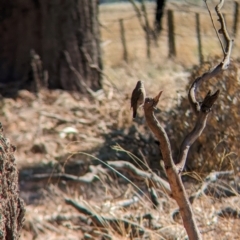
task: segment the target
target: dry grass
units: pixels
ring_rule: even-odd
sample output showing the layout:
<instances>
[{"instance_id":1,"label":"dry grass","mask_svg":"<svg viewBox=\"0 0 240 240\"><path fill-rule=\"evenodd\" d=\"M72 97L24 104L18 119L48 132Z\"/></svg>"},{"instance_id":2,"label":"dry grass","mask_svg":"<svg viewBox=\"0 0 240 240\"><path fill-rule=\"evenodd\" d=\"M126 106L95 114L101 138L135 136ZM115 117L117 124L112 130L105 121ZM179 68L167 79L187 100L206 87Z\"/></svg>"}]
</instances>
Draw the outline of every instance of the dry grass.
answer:
<instances>
[{"instance_id":1,"label":"dry grass","mask_svg":"<svg viewBox=\"0 0 240 240\"><path fill-rule=\"evenodd\" d=\"M158 210L152 210L145 184L135 181L144 192L141 200L129 208L109 211L109 205L114 204L120 195L128 191L129 195L121 198L130 198L139 193L126 180L109 176L110 180L106 177L92 184L72 184L62 181L55 183L50 178L43 182L33 182L26 177L36 172L52 173L50 171L67 172L81 177L88 169L88 165L92 163L92 157L83 153L88 153L98 157L103 160L124 159L131 159L126 153L113 151L112 146L117 143L142 159L139 148L148 163L154 165L155 160L159 165L159 153L157 148L153 143L153 138L145 126L141 110L137 121L132 121L129 103L130 94L138 79L144 80L148 95L151 96L160 90L164 91L159 106L160 110L159 117L164 117L165 125L170 121L166 111L181 103L182 96L186 96L186 86L189 82L190 70L192 65L198 63L194 19L194 11L201 11L202 30L205 35L203 39L204 54L206 58L220 52L220 47L204 8L190 7L186 4L167 3L169 8L193 11L193 13L184 13L179 11L175 13L175 21L182 23L176 26L177 50L178 58L170 60L167 58L168 52L167 44L166 19L164 19L164 31L159 40L159 48L152 46L152 58L150 62L146 58L145 39L131 6L127 4L117 4L100 7L100 20L104 27L101 31L103 40L104 62L105 69L104 90L96 99L80 96L61 91L41 91L39 99L26 91L22 91L17 99L2 99L0 116L6 135L17 148L17 161L20 171L20 182L21 196L25 199L27 212L25 226L21 239L84 239L89 239L86 234L92 235L92 239L102 239L103 229L90 227L81 219L82 215L64 202L64 197L72 198L86 204L96 212L110 214L119 217L129 214L136 216L148 212L155 216L160 227L158 230L149 230L145 221L140 224L149 231L150 239L185 239L185 232L180 222L174 222L171 218L171 213L178 207L174 201L163 196L159 192L160 206ZM215 213L225 205L239 208L239 196L220 200L205 196L195 201L193 207L197 217L198 224L203 234L203 239L211 240L218 239L224 240L239 239L240 225L239 219L228 219L216 217ZM125 23L130 61L128 65L122 61L122 51L119 33L119 18L130 18ZM123 230L121 235L108 227L108 235L114 240L129 239L127 230ZM64 168L67 163L81 161L84 166L80 169L70 169ZM185 183L189 193L196 190L196 183ZM61 135L66 127L73 127L75 132ZM239 43L235 41L233 56L237 56ZM177 130L171 134L181 139L183 133ZM58 119L49 117L46 113L69 121L62 122ZM154 11L154 5L148 4L149 13ZM232 24L232 17L227 14L228 24ZM173 116L183 124L182 117ZM231 13L231 1L226 11ZM58 216L66 218L60 221ZM149 19L154 17L150 14Z\"/></svg>"},{"instance_id":2,"label":"dry grass","mask_svg":"<svg viewBox=\"0 0 240 240\"><path fill-rule=\"evenodd\" d=\"M101 30L103 51L104 55L104 61L107 66L118 66L122 64L123 53L120 35L119 19L124 19L125 32L130 62L146 61L146 50L145 37L135 13L130 3L125 3L123 4L113 4L108 6L104 5L100 6L100 21L103 26ZM174 60L178 63L182 64L186 67L190 67L193 64L198 64L197 40L196 36L195 13L198 12L200 16L203 50L203 54L206 60L210 56L221 54L221 49L205 6L202 2L196 6L185 3L167 2L167 9L173 9L175 26L177 58ZM158 41L159 47L155 47L152 43L152 63L157 63L162 66L167 66L166 61L168 54L168 37L166 14L166 10L163 21L163 31ZM229 1L225 3L223 12L225 13L227 24L231 34L233 23L233 1ZM154 3L147 3L147 9L150 23L153 23L155 7ZM233 57L238 57L238 51L240 47L239 42L235 39ZM212 11L216 26L218 26L214 10ZM215 3L211 2L209 8L214 9Z\"/></svg>"}]
</instances>

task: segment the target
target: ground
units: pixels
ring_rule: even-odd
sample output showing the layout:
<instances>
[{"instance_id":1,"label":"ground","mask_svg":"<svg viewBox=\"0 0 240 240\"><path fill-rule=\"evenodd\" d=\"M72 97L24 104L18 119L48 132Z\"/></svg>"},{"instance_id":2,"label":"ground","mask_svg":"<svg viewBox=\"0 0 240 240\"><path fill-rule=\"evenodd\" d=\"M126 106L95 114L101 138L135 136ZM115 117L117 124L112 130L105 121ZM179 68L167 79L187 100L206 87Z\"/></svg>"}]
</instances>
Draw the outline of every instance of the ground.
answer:
<instances>
[{"instance_id":1,"label":"ground","mask_svg":"<svg viewBox=\"0 0 240 240\"><path fill-rule=\"evenodd\" d=\"M133 121L130 106L130 95L138 79L144 80L147 96L153 96L163 89L162 99L158 105L159 111L165 111L179 104L182 96L186 96L186 87L192 66L198 63L197 50L191 50L197 46L191 39L191 30L187 24L186 16L195 17L180 11L176 17L177 21L184 14L184 28L177 28L178 36L178 57L174 59L167 59L167 52L166 33L160 37L158 48L152 46L152 60L146 60L144 36L135 17L126 27L135 37L132 41L128 40L128 44L130 59L128 64L122 61L122 53L118 29L118 21L120 17L126 19L131 18L134 13L129 4L124 4L121 9L118 5L100 6L100 19L103 26L102 31L104 58L104 72L103 91L99 91L93 96L83 96L58 90L51 91L42 89L38 96L23 90L19 92L19 96L15 99L1 99L1 120L6 137L17 147L16 156L19 173L19 181L20 193L26 204L26 219L21 239L97 239L129 239L129 232L123 227L120 232L114 231L113 226L106 226L107 232L99 227L88 226L89 220L64 201L70 199L76 200L96 213L117 218L129 215L136 217L145 214L152 214L155 218L158 229L151 231L146 220L140 219L139 223L148 233L148 239L186 239L186 234L180 220L175 222L172 218L172 214L177 208L176 202L158 190L160 205L157 209L152 209L145 181L140 182L129 176L131 182L112 173L103 171L92 183L78 183L55 177L56 173L70 174L76 176L85 176L91 168L102 161L117 160L136 160L130 153L134 153L148 164L152 164L153 159L159 159L157 146L154 141L145 124L142 111L140 110L137 120ZM203 235L203 239L239 239L240 224L239 219L217 217L215 213L225 206L239 206L239 197L224 198L219 200L208 196L203 196L194 202L193 207L199 227ZM115 206L121 200L134 198L139 197L139 201L126 208L119 208ZM219 46L215 40L205 45L204 51L214 54L219 53ZM185 182L187 190L190 194L198 187L191 182ZM206 37L212 27L209 20L202 27ZM170 3L170 7L179 9L178 5ZM216 51L208 51L217 44ZM149 4L148 9L153 11L153 5ZM189 9L188 5L182 8Z\"/></svg>"}]
</instances>

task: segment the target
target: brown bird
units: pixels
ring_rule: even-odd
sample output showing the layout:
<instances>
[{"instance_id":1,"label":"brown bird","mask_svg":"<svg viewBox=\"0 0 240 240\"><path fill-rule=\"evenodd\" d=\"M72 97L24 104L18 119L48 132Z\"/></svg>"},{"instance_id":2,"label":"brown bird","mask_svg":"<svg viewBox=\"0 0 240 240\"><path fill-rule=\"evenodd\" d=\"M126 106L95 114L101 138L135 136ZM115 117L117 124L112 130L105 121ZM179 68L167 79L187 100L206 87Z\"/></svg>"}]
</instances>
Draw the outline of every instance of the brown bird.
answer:
<instances>
[{"instance_id":1,"label":"brown bird","mask_svg":"<svg viewBox=\"0 0 240 240\"><path fill-rule=\"evenodd\" d=\"M143 105L145 100L146 95L143 83L143 81L138 81L136 86L132 93L131 100L131 108L133 108L133 118L135 118L137 113L137 109Z\"/></svg>"}]
</instances>

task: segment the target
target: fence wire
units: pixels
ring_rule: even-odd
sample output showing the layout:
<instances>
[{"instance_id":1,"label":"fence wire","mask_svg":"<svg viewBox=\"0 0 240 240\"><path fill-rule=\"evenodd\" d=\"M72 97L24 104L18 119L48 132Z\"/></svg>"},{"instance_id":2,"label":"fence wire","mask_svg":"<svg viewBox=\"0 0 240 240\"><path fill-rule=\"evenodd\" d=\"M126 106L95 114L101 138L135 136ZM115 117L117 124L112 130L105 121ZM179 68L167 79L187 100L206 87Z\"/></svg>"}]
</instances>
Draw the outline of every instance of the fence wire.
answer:
<instances>
[{"instance_id":1,"label":"fence wire","mask_svg":"<svg viewBox=\"0 0 240 240\"><path fill-rule=\"evenodd\" d=\"M170 35L173 35L176 51L174 57L179 60L190 65L199 63L200 58L199 54L202 54L203 59L207 59L209 55L216 55L221 54L221 49L216 35L212 25L206 8L200 7L192 7L186 6L179 7L179 5L170 5L165 8L162 23L162 30L156 42L151 36L151 56L162 54L160 55L164 58L169 56L170 39ZM134 60L147 57L146 48L146 33L142 28L139 22L137 15L130 4L118 4L110 6L101 6L100 11L100 16L102 39L102 47L104 55L104 60L107 64L116 65L122 61L127 51L128 60ZM239 20L239 3L234 1L228 4L228 8L226 8L224 14L230 35L235 38L234 48L240 48L237 40L238 36ZM152 29L154 28L155 4L152 3L147 5L147 12L149 21ZM173 32L169 34L168 13L170 9L172 11L174 28ZM215 23L218 26L216 15L213 8L212 12ZM237 51L234 51L233 57L237 57ZM122 22L123 27L120 27L120 18ZM123 36L126 42L123 47ZM198 14L198 22L196 21L197 17ZM202 44L199 49L199 44ZM197 22L199 25L197 28Z\"/></svg>"}]
</instances>

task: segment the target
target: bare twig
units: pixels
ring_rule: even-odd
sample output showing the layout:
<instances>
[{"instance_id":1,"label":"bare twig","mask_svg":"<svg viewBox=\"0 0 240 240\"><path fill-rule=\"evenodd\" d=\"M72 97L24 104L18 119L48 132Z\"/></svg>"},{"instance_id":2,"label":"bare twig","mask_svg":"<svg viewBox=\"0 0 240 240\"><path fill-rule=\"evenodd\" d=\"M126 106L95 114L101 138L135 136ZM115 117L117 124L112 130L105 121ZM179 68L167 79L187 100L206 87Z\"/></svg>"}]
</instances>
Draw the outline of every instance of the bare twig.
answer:
<instances>
[{"instance_id":1,"label":"bare twig","mask_svg":"<svg viewBox=\"0 0 240 240\"><path fill-rule=\"evenodd\" d=\"M193 129L184 139L181 145L180 149L180 153L176 162L175 162L177 167L179 171L182 171L185 165L188 153L191 146L202 133L206 125L207 119L212 107L213 103L216 101L219 94L219 90L217 90L212 96L210 90L208 93L201 104L196 105L194 106L200 107L200 111L198 115L197 120Z\"/></svg>"},{"instance_id":2,"label":"bare twig","mask_svg":"<svg viewBox=\"0 0 240 240\"><path fill-rule=\"evenodd\" d=\"M214 29L218 38L219 42L220 42L223 53L225 52L224 49L223 43L219 35L219 34L218 30L217 30L215 25L213 19L211 12L207 3L207 0L204 0L205 3L208 11L209 13L210 18Z\"/></svg>"},{"instance_id":3,"label":"bare twig","mask_svg":"<svg viewBox=\"0 0 240 240\"><path fill-rule=\"evenodd\" d=\"M192 204L193 202L193 201L201 196L206 193L209 192L208 189L209 185L216 182L217 180L227 178L234 176L234 171L221 171L219 172L213 172L208 175L204 180L201 186L198 191L191 195L189 199ZM230 191L232 192L230 188L226 189L225 190L224 186L219 186L222 188L224 188L224 189L222 189L223 194L221 195L227 195L226 193Z\"/></svg>"},{"instance_id":4,"label":"bare twig","mask_svg":"<svg viewBox=\"0 0 240 240\"><path fill-rule=\"evenodd\" d=\"M198 228L196 222L194 215L179 173L181 172L185 165L189 149L195 140L200 136L206 125L207 118L215 101L217 100L219 94L219 90L212 94L209 90L202 102L197 100L196 93L201 83L215 77L228 67L230 63L230 58L233 42L229 37L221 10L224 0L220 0L220 2L215 8L218 15L221 26L220 32L223 34L223 37L226 42L226 47L224 50L224 56L222 62L212 69L196 79L190 87L188 95L189 100L192 107L197 116L197 120L194 128L184 139L181 145L179 156L174 163L172 155L169 139L164 129L154 115L154 109L158 102L161 95L161 91L155 98L145 98L144 111L147 124L150 129L160 142L160 148L169 182L172 192L172 196L177 202L184 226L190 240L198 240L202 239Z\"/></svg>"},{"instance_id":5,"label":"bare twig","mask_svg":"<svg viewBox=\"0 0 240 240\"><path fill-rule=\"evenodd\" d=\"M223 61L219 63L219 64L209 71L204 73L202 76L195 79L190 88L188 95L189 101L195 113L197 114L198 118L195 125L194 129L186 136L181 145L180 149L180 153L178 158L176 162L179 170L182 170L185 164L188 152L191 146L194 142L201 134L206 125L207 118L213 104L217 100L219 93L218 89L214 94L208 93L203 101L197 101L196 94L198 89L200 85L203 81L207 81L216 76L220 74L223 70L227 69L230 63L230 57L232 49L233 41L229 36L223 16L221 12L222 7L225 0L221 0L219 4L215 8L219 18L219 21L221 24L220 32L223 34L224 39L226 43L226 47L224 50L224 54Z\"/></svg>"},{"instance_id":6,"label":"bare twig","mask_svg":"<svg viewBox=\"0 0 240 240\"><path fill-rule=\"evenodd\" d=\"M141 170L137 168L132 164L128 162L124 161L108 161L107 164L113 168L119 171L126 171L131 175L133 175L135 179L139 179L144 180L142 179L147 179L152 182L158 187L163 189L163 191L169 195L171 195L171 190L169 185L168 182L158 176L154 173L152 171L152 173Z\"/></svg>"},{"instance_id":7,"label":"bare twig","mask_svg":"<svg viewBox=\"0 0 240 240\"><path fill-rule=\"evenodd\" d=\"M224 52L223 69L227 69L230 62L230 58L233 45L234 40L230 38L229 34L228 33L224 18L222 13L221 10L223 6L224 2L224 0L220 0L219 4L217 4L216 8L215 6L215 10L219 18L218 21L220 22L221 26L222 27L218 30L223 34L223 37L226 43L226 47L225 47Z\"/></svg>"},{"instance_id":8,"label":"bare twig","mask_svg":"<svg viewBox=\"0 0 240 240\"><path fill-rule=\"evenodd\" d=\"M82 176L75 176L70 174L62 173L53 173L39 174L35 174L28 177L32 180L39 181L37 180L49 179L53 180L56 179L60 179L66 181L84 183L91 183L95 180L99 179L99 175L103 173L105 173L105 171L100 165L96 166L91 165L89 168L90 172L89 172Z\"/></svg>"},{"instance_id":9,"label":"bare twig","mask_svg":"<svg viewBox=\"0 0 240 240\"><path fill-rule=\"evenodd\" d=\"M153 111L160 97L159 94L154 98L145 98L144 110L146 121L148 126L157 138L161 144L160 145L160 149L162 154L165 167L168 178L172 192L172 196L176 201L179 207L180 211L183 221L184 226L186 230L190 240L200 240L201 236L196 223L187 195L180 176L178 173L177 167L175 165L172 156L170 144L168 137L164 129L160 124L156 118Z\"/></svg>"},{"instance_id":10,"label":"bare twig","mask_svg":"<svg viewBox=\"0 0 240 240\"><path fill-rule=\"evenodd\" d=\"M92 221L93 225L100 227L107 228L111 227L116 231L121 234L122 234L123 229L124 227L124 232L128 231L133 236L138 236L138 237L144 234L145 230L144 228L136 223L126 219L120 218L109 217L105 217L92 211L85 206L71 199L65 199L66 203L72 206L80 212L88 216Z\"/></svg>"}]
</instances>

